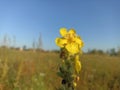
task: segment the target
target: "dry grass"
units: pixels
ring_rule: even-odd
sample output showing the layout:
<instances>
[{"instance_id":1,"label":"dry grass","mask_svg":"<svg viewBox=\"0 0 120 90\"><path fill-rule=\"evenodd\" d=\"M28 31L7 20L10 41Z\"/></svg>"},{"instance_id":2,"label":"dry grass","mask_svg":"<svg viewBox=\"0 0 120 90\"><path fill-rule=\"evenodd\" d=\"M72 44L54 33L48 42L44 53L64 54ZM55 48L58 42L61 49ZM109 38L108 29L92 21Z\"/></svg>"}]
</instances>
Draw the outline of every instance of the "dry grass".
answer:
<instances>
[{"instance_id":1,"label":"dry grass","mask_svg":"<svg viewBox=\"0 0 120 90\"><path fill-rule=\"evenodd\" d=\"M11 50L0 48L0 90L55 90L56 87L59 87L60 83L60 79L56 74L60 60L59 58L59 54L51 52L39 52L25 51L19 52L21 51ZM84 55L81 57L82 69L82 70L80 74L80 80L77 87L77 90L120 90L120 57L103 55Z\"/></svg>"}]
</instances>

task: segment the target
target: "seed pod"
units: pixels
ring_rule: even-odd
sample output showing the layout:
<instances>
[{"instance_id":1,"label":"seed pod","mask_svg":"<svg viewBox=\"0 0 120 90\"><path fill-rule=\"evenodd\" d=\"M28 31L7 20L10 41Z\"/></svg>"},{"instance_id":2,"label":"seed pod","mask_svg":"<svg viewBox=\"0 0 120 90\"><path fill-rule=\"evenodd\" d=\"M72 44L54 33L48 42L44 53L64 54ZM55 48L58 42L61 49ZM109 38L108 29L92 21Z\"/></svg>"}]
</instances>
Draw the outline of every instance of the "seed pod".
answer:
<instances>
[{"instance_id":1,"label":"seed pod","mask_svg":"<svg viewBox=\"0 0 120 90\"><path fill-rule=\"evenodd\" d=\"M62 84L66 84L66 80L63 79L62 82Z\"/></svg>"},{"instance_id":2,"label":"seed pod","mask_svg":"<svg viewBox=\"0 0 120 90\"><path fill-rule=\"evenodd\" d=\"M78 75L76 78L76 81L79 81L80 79L80 77Z\"/></svg>"}]
</instances>

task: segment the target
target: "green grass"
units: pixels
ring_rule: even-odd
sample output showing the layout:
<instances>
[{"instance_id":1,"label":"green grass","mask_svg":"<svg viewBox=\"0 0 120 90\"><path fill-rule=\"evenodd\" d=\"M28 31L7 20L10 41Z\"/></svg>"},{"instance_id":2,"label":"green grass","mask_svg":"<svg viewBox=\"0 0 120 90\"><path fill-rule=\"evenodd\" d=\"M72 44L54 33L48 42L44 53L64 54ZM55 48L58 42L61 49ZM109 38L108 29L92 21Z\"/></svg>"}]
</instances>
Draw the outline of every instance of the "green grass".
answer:
<instances>
[{"instance_id":1,"label":"green grass","mask_svg":"<svg viewBox=\"0 0 120 90\"><path fill-rule=\"evenodd\" d=\"M61 82L61 78L60 78L56 75L60 61L59 55L58 53L48 52L42 52L22 51L10 50L8 49L0 48L0 90L54 90L60 86ZM77 90L120 90L120 57L115 56L99 55L88 55L84 54L81 58L82 68L80 75L80 81L79 81L77 86Z\"/></svg>"}]
</instances>

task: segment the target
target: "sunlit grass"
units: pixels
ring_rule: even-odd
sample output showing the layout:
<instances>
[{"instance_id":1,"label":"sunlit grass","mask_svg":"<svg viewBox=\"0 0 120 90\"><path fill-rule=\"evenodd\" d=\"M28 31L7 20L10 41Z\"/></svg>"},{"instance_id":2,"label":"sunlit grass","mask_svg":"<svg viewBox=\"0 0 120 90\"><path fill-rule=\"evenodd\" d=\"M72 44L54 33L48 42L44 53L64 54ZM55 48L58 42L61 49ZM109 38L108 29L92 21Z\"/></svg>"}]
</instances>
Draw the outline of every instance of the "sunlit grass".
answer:
<instances>
[{"instance_id":1,"label":"sunlit grass","mask_svg":"<svg viewBox=\"0 0 120 90\"><path fill-rule=\"evenodd\" d=\"M56 73L58 69L58 62L60 62L59 55L59 54L51 52L41 52L23 51L19 51L7 49L0 48L0 90L54 90L61 84L60 79L56 74ZM82 68L80 75L80 81L78 82L78 86L76 90L120 90L120 57L116 56L98 55L88 55L84 54L81 58ZM8 67L7 68L7 69L4 68ZM3 77L4 75L4 79Z\"/></svg>"}]
</instances>

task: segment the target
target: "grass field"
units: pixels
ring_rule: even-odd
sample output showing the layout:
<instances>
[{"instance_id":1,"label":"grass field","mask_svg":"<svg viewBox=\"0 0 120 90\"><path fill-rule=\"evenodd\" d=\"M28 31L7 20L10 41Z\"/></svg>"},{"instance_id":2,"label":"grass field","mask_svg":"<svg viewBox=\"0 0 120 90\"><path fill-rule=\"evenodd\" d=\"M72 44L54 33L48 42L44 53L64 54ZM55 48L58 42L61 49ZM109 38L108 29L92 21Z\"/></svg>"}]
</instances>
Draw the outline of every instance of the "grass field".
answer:
<instances>
[{"instance_id":1,"label":"grass field","mask_svg":"<svg viewBox=\"0 0 120 90\"><path fill-rule=\"evenodd\" d=\"M0 48L0 90L55 90L60 86L61 82L60 83L61 79L56 74L58 69L59 61L60 63L59 55L58 53L50 52L43 52L23 51L13 50L2 48ZM101 55L93 54L85 54L81 56L82 70L80 74L80 80L76 89L77 90L120 90L120 57L116 56Z\"/></svg>"}]
</instances>

